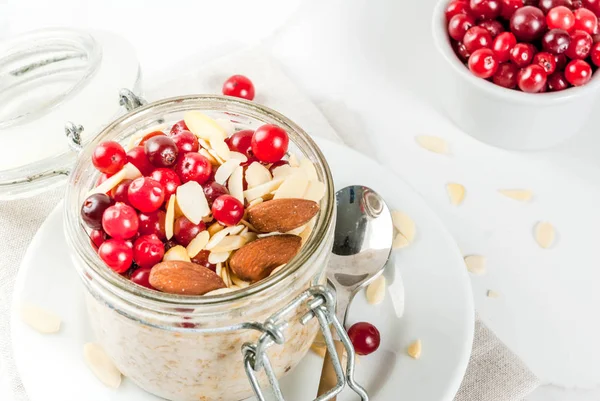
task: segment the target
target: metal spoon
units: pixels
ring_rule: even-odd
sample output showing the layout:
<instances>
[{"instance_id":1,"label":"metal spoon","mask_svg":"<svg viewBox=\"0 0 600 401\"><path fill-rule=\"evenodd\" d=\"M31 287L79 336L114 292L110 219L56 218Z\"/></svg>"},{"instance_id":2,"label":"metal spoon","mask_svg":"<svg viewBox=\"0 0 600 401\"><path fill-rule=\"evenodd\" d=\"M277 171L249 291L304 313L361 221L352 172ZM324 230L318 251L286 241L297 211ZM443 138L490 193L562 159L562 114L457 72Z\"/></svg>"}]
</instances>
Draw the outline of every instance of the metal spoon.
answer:
<instances>
[{"instance_id":1,"label":"metal spoon","mask_svg":"<svg viewBox=\"0 0 600 401\"><path fill-rule=\"evenodd\" d=\"M331 258L327 270L327 277L336 290L337 304L336 315L340 323L344 326L349 305L356 293L362 288L367 285L381 274L390 256L393 239L393 225L390 211L382 198L372 189L362 186L348 186L336 192L337 208L337 214L334 241ZM319 386L318 395L324 394L336 385L336 379L335 372L331 363L331 356L327 353L324 362ZM336 352L341 358L343 354L343 347L337 342ZM363 399L368 399L365 392Z\"/></svg>"}]
</instances>

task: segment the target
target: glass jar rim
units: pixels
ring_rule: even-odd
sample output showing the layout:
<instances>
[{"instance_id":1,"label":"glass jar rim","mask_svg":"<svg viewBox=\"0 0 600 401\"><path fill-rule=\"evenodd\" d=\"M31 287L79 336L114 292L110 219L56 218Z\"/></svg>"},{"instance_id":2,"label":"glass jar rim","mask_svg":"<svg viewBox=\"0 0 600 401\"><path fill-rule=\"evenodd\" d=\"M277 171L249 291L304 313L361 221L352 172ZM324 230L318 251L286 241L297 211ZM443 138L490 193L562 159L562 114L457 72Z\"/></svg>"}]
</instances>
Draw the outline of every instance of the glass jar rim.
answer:
<instances>
[{"instance_id":1,"label":"glass jar rim","mask_svg":"<svg viewBox=\"0 0 600 401\"><path fill-rule=\"evenodd\" d=\"M275 110L256 103L232 97L216 95L187 95L159 100L136 109L114 121L103 129L84 149L72 173L65 200L65 214L64 227L67 238L76 253L93 272L96 279L100 279L102 285L107 286L123 298L145 302L149 301L171 306L184 305L188 307L216 306L247 299L253 295L261 293L283 282L301 268L318 250L321 243L325 241L335 214L335 196L331 172L323 154L311 137L298 125ZM260 119L267 119L285 129L291 136L290 140L301 148L307 147L323 169L324 177L325 197L321 204L326 206L321 208L312 233L299 254L280 272L245 288L223 294L198 296L169 294L144 288L119 275L107 268L90 245L88 236L82 235L84 229L79 214L75 191L78 172L85 168L89 161L85 156L85 152L90 150L110 133L127 127L141 117L147 116L158 109L168 109L177 105L181 106L192 104L192 109L238 113ZM218 104L220 108L207 108L211 104Z\"/></svg>"}]
</instances>

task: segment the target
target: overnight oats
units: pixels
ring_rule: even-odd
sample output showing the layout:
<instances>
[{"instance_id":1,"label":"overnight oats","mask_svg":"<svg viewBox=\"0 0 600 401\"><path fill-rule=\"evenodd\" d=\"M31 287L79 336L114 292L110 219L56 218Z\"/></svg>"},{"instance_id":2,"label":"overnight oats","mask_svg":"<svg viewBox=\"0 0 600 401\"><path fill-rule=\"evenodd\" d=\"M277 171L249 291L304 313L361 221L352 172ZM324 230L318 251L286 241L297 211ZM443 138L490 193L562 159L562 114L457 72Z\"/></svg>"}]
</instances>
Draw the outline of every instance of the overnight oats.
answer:
<instances>
[{"instance_id":1,"label":"overnight oats","mask_svg":"<svg viewBox=\"0 0 600 401\"><path fill-rule=\"evenodd\" d=\"M299 127L276 112L250 102L218 96L191 96L164 100L140 108L109 125L82 153L72 174L67 195L65 228L73 259L86 290L87 309L96 338L121 373L147 391L170 400L241 400L253 394L245 372L241 348L246 343L256 343L262 332L246 328L243 323L261 323L307 289L325 282L324 272L333 242L334 197L331 173L319 149ZM278 378L293 369L308 351L319 328L316 318L303 325L300 319L309 309L302 303L286 316L285 343L271 346L267 354ZM259 381L266 383L264 372L260 372Z\"/></svg>"}]
</instances>

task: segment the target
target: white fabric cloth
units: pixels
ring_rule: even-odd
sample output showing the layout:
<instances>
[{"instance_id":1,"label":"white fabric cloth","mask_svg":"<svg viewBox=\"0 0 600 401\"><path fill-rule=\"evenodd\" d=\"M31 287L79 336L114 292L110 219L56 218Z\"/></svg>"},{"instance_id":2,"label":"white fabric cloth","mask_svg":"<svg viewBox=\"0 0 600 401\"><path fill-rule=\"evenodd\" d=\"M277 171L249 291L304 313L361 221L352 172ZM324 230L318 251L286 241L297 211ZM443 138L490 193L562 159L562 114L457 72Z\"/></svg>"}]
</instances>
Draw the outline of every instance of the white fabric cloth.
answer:
<instances>
[{"instance_id":1,"label":"white fabric cloth","mask_svg":"<svg viewBox=\"0 0 600 401\"><path fill-rule=\"evenodd\" d=\"M251 77L259 91L255 100L279 111L300 125L309 134L348 144L370 156L368 139L361 135L342 136L356 130L345 129L352 121L352 116L346 112L341 104L322 105L322 111L302 93L296 87L277 67L275 62L260 47L234 53L204 65L201 59L191 59L178 71L170 71L167 75L146 83L146 98L150 101L165 97L197 93L220 93L222 82L230 75L240 73ZM29 199L0 203L0 243L3 248L0 259L0 400L27 401L27 396L18 376L12 355L9 322L10 310L15 278L23 255L33 236L43 221L61 198L64 189L60 188ZM455 401L520 401L540 383L517 357L513 354L478 320L476 324L473 351L467 373ZM189 68L194 65L201 67Z\"/></svg>"}]
</instances>

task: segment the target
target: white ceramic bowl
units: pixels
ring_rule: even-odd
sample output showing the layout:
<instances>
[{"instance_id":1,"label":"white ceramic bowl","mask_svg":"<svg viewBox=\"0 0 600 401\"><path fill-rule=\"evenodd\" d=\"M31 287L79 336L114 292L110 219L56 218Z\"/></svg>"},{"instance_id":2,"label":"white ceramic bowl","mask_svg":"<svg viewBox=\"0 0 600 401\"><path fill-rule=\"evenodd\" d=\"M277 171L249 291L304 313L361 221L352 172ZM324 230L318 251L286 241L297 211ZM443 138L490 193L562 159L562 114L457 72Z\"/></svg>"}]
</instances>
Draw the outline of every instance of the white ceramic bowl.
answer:
<instances>
[{"instance_id":1,"label":"white ceramic bowl","mask_svg":"<svg viewBox=\"0 0 600 401\"><path fill-rule=\"evenodd\" d=\"M475 77L455 54L451 46L445 15L445 9L450 0L440 0L435 8L433 18L433 37L441 59L439 71L444 82L444 90L439 95L445 109L452 121L466 133L486 143L503 148L517 150L532 150L552 147L566 140L576 134L586 122L600 93L600 72L596 72L587 85L553 93L530 94L501 87L480 78Z\"/></svg>"}]
</instances>

